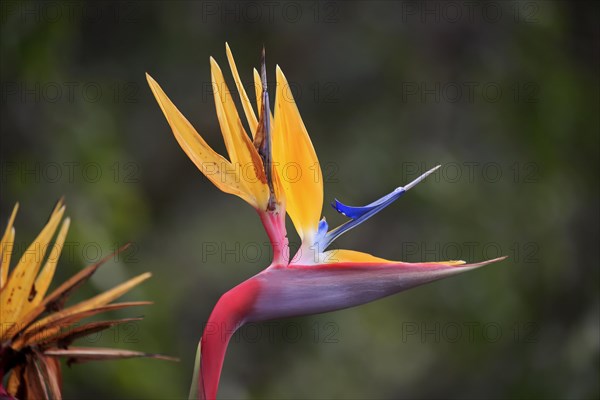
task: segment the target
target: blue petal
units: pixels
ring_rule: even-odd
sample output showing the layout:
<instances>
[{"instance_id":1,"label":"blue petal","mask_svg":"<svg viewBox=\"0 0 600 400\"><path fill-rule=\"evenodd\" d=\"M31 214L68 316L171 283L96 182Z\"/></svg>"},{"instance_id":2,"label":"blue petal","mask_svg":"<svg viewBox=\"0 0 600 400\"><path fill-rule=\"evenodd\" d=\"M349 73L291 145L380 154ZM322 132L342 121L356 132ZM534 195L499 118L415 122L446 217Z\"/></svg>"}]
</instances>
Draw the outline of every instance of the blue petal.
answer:
<instances>
[{"instance_id":1,"label":"blue petal","mask_svg":"<svg viewBox=\"0 0 600 400\"><path fill-rule=\"evenodd\" d=\"M394 191L367 205L362 207L348 206L340 202L336 198L332 205L336 211L352 219L325 234L322 231L327 229L327 224L323 218L319 224L317 240L320 251L322 251L326 248L339 236L365 221L388 206L421 181L439 168L439 164L405 186L396 188Z\"/></svg>"},{"instance_id":2,"label":"blue petal","mask_svg":"<svg viewBox=\"0 0 600 400\"><path fill-rule=\"evenodd\" d=\"M388 206L400 197L406 192L403 187L399 187L392 192L373 202L363 207L354 207L345 205L336 200L336 205L332 204L337 211L351 218L351 220L326 233L323 244L323 250L330 245L336 238L365 221Z\"/></svg>"},{"instance_id":3,"label":"blue petal","mask_svg":"<svg viewBox=\"0 0 600 400\"><path fill-rule=\"evenodd\" d=\"M314 242L317 247L319 253L323 252L327 246L325 246L329 244L326 241L327 233L328 229L328 225L325 218L323 217L320 221L318 225L318 230L314 240Z\"/></svg>"},{"instance_id":4,"label":"blue petal","mask_svg":"<svg viewBox=\"0 0 600 400\"><path fill-rule=\"evenodd\" d=\"M392 192L375 201L363 207L347 206L335 199L334 203L331 204L334 209L339 213L353 219L357 219L369 211L383 204L389 204L390 199L392 202L406 191L401 187L396 189Z\"/></svg>"},{"instance_id":5,"label":"blue petal","mask_svg":"<svg viewBox=\"0 0 600 400\"><path fill-rule=\"evenodd\" d=\"M318 229L317 236L323 236L327 233L328 227L325 217L323 217L320 221L318 225Z\"/></svg>"}]
</instances>

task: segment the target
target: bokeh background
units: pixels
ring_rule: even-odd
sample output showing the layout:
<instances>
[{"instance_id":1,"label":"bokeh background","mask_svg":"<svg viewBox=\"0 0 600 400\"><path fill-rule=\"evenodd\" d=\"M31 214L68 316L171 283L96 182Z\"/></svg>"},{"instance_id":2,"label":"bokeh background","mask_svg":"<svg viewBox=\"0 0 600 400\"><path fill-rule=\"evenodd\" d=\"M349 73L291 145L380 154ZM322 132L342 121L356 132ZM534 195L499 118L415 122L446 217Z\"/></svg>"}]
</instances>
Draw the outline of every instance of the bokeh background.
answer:
<instances>
[{"instance_id":1,"label":"bokeh background","mask_svg":"<svg viewBox=\"0 0 600 400\"><path fill-rule=\"evenodd\" d=\"M212 147L224 153L210 87L209 56L217 58L232 86L223 43L231 45L244 83L254 99L251 70L258 65L261 47L266 45L269 77L273 83L275 63L285 71L324 170L326 200L337 198L351 204L368 203L440 162L444 167L401 200L337 242L337 246L408 261L455 259L474 261L508 254L505 262L350 310L249 326L235 336L227 354L219 391L223 399L417 398L598 398L599 353L598 236L599 64L598 6L592 2L542 1L437 2L318 1L248 2L188 1L64 2L1 2L1 220L4 225L15 201L22 205L16 224L20 252L36 235L59 197L65 196L73 223L55 284L129 240L133 248L110 263L75 297L89 296L146 270L155 276L126 298L154 300L155 306L122 314L144 313L145 321L107 332L79 344L133 348L181 357L180 364L145 359L83 364L64 369L65 398L160 399L187 396L196 346L209 313L221 294L266 266L270 257L266 236L254 211L239 198L221 193L207 181L179 148L145 81L144 72L151 73ZM323 211L331 225L344 221L327 205ZM289 226L289 238L297 245L297 236Z\"/></svg>"}]
</instances>

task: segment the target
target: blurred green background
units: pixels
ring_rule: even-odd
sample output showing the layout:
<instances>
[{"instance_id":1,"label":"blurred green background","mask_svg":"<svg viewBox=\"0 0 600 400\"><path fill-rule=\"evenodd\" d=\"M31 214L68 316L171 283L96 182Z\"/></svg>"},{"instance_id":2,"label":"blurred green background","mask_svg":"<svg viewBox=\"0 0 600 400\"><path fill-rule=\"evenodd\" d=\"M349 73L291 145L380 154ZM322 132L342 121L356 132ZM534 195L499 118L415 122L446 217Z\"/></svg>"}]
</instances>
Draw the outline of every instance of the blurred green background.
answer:
<instances>
[{"instance_id":1,"label":"blurred green background","mask_svg":"<svg viewBox=\"0 0 600 400\"><path fill-rule=\"evenodd\" d=\"M232 87L223 45L227 40L252 98L252 68L258 66L261 47L266 45L269 78L273 83L275 63L283 67L324 170L326 204L335 197L350 204L368 203L440 162L443 169L395 204L335 244L405 261L459 259L474 261L508 254L505 262L350 310L249 326L235 336L227 354L219 394L226 399L415 398L598 398L599 356L598 236L599 64L598 6L591 2L542 1L438 2L297 1L289 2L32 2L2 1L1 20L1 220L4 225L14 202L21 202L17 225L17 253L35 237L59 197L64 195L73 222L54 285L130 240L133 248L102 269L75 297L89 296L146 270L155 276L126 298L155 301L154 306L121 314L145 314L144 322L107 332L78 344L134 348L181 357L180 364L140 359L64 367L65 398L179 399L187 396L197 342L211 310L221 294L268 265L270 255L263 229L254 211L239 198L221 193L202 175L179 148L144 79L149 71L212 147L224 153L210 87L209 56L216 57ZM331 226L344 221L328 205L323 210ZM297 236L289 226L289 238L297 245Z\"/></svg>"}]
</instances>

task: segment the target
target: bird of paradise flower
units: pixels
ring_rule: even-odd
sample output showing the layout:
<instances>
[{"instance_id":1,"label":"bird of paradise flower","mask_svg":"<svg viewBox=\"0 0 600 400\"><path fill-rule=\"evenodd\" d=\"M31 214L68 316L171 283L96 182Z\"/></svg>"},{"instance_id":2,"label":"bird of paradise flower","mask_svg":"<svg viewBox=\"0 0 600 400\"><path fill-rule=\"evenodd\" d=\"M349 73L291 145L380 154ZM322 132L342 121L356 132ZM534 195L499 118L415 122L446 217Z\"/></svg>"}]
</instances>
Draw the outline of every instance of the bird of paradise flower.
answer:
<instances>
[{"instance_id":1,"label":"bird of paradise flower","mask_svg":"<svg viewBox=\"0 0 600 400\"><path fill-rule=\"evenodd\" d=\"M257 211L271 242L273 254L271 266L225 293L215 305L208 322L211 329L205 329L199 344L195 375L190 396L205 399L215 399L227 345L234 332L245 323L334 311L367 303L410 288L477 268L506 257L470 264L460 261L410 263L388 260L353 250L326 250L334 240L388 206L438 168L433 168L408 184L363 207L348 206L336 200L331 206L349 220L330 231L325 218L321 219L323 196L322 176L315 151L290 91L283 93L289 86L281 69L277 66L274 111L271 115L263 50L260 74L254 69L258 116L242 84L231 50L226 43L226 53L245 116L252 135L252 141L242 123L219 66L211 56L210 61L215 105L229 160L216 153L197 132L171 101L154 79L147 74L148 83L179 144L188 156L210 181L223 191L241 197ZM285 213L289 215L301 239L301 245L295 256L290 259L285 220ZM285 179L284 168L293 164L300 172L295 179Z\"/></svg>"},{"instance_id":2,"label":"bird of paradise flower","mask_svg":"<svg viewBox=\"0 0 600 400\"><path fill-rule=\"evenodd\" d=\"M122 359L136 357L149 357L176 360L165 356L121 349L80 347L70 346L73 341L118 325L141 320L141 318L128 318L90 322L79 324L82 320L95 315L115 310L152 304L146 301L112 303L117 299L150 277L148 272L139 275L105 292L66 308L65 303L72 292L89 279L112 255L80 271L46 296L54 275L70 224L70 218L63 219L65 208L61 199L57 204L46 225L24 253L9 276L9 266L14 247L15 231L13 226L19 204L14 207L0 245L0 398L39 399L61 399L62 376L59 358L66 358L69 364L97 360ZM63 220L54 243L50 245L61 221ZM6 388L2 384L4 376L8 376ZM123 250L128 246L123 246L119 251Z\"/></svg>"}]
</instances>

